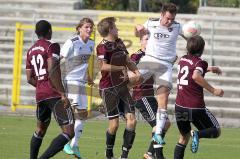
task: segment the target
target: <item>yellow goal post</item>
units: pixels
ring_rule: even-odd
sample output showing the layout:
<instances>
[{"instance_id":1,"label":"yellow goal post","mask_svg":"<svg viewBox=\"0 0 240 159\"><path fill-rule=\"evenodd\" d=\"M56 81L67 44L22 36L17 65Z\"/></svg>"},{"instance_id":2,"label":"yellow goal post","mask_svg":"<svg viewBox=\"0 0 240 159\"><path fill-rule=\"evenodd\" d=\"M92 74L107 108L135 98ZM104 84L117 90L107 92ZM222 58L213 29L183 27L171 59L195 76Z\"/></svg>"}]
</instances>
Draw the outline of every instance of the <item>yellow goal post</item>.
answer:
<instances>
[{"instance_id":1,"label":"yellow goal post","mask_svg":"<svg viewBox=\"0 0 240 159\"><path fill-rule=\"evenodd\" d=\"M34 104L32 103L30 104L22 103L20 99L21 91L21 81L27 77L22 77L22 71L25 70L25 63L23 66L22 62L24 58L23 57L23 51L25 48L24 44L25 46L24 36L26 31L30 31L33 34L35 26L33 25L28 25L17 22L15 26L15 36L14 53L13 70L12 91L11 111L16 111L17 108L35 108ZM76 28L61 27L57 27L53 26L52 28L53 32L58 31L65 32L74 33L75 29ZM87 85L88 105L88 110L90 113L92 102L92 87L88 86ZM89 72L90 76L93 76L94 70L94 55L90 57L89 64ZM91 36L91 40L92 38L95 42L95 29ZM35 101L35 97L33 97L31 101ZM32 44L33 42L33 35L32 37Z\"/></svg>"}]
</instances>

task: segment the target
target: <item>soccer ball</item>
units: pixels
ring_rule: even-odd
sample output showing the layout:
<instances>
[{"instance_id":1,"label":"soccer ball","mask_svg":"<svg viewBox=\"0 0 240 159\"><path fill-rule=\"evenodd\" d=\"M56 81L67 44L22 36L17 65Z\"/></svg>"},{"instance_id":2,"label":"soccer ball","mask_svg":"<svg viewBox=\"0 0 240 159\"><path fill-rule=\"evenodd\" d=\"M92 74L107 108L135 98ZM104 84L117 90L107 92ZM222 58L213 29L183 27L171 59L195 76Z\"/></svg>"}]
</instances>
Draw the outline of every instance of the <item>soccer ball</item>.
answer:
<instances>
[{"instance_id":1,"label":"soccer ball","mask_svg":"<svg viewBox=\"0 0 240 159\"><path fill-rule=\"evenodd\" d=\"M184 37L189 38L194 37L192 36L200 35L201 31L201 26L197 23L194 21L190 21L188 22L185 24L184 24L182 29Z\"/></svg>"}]
</instances>

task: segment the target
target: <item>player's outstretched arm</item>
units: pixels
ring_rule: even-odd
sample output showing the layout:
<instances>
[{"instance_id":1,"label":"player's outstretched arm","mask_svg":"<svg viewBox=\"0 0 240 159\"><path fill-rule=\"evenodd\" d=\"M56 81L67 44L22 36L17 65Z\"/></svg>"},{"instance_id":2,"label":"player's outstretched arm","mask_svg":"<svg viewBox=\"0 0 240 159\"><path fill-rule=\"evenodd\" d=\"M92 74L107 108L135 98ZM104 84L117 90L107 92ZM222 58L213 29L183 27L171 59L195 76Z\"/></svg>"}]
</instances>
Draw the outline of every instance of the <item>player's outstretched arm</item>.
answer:
<instances>
[{"instance_id":1,"label":"player's outstretched arm","mask_svg":"<svg viewBox=\"0 0 240 159\"><path fill-rule=\"evenodd\" d=\"M221 75L222 73L222 71L219 67L215 66L209 66L207 69L208 72L217 73L215 74Z\"/></svg>"},{"instance_id":2,"label":"player's outstretched arm","mask_svg":"<svg viewBox=\"0 0 240 159\"><path fill-rule=\"evenodd\" d=\"M200 71L196 70L195 70L192 76L192 79L198 84L207 90L211 93L216 96L218 96L222 97L224 93L225 92L221 89L217 89L211 86L203 77Z\"/></svg>"}]
</instances>

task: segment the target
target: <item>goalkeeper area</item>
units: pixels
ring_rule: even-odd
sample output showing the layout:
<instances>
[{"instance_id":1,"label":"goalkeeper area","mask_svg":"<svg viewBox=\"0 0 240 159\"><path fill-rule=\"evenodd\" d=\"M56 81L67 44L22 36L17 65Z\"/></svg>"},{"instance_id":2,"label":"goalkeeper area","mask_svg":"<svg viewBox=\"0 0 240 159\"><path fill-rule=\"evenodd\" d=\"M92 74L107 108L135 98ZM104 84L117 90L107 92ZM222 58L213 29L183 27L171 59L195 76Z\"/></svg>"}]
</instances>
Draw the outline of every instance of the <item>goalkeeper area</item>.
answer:
<instances>
[{"instance_id":1,"label":"goalkeeper area","mask_svg":"<svg viewBox=\"0 0 240 159\"><path fill-rule=\"evenodd\" d=\"M29 158L29 145L32 134L34 132L36 121L35 117L11 116L6 116L0 115L0 136L1 140L0 149L0 159L24 159ZM236 159L240 154L240 140L239 136L240 132L240 128L223 128L222 133L220 138L211 140L207 139L201 139L198 154L192 154L190 150L190 146L186 147L185 159ZM105 134L108 124L107 120L101 120L91 119L86 122L84 132L79 143L81 154L84 159L104 159L105 139ZM143 122L138 122L136 132L136 138L129 156L130 159L142 159L143 155L147 149L151 138L150 135L151 129L147 123ZM173 157L174 149L178 139L178 131L176 125L173 123L166 136L167 145L164 148L165 157L169 159ZM55 136L61 131L53 120L50 126L41 146L40 155L45 150ZM121 149L123 132L125 123L121 120L118 134L117 132L116 144L114 148L115 158L119 157ZM64 154L63 152L59 152L53 159L72 159L75 157Z\"/></svg>"}]
</instances>

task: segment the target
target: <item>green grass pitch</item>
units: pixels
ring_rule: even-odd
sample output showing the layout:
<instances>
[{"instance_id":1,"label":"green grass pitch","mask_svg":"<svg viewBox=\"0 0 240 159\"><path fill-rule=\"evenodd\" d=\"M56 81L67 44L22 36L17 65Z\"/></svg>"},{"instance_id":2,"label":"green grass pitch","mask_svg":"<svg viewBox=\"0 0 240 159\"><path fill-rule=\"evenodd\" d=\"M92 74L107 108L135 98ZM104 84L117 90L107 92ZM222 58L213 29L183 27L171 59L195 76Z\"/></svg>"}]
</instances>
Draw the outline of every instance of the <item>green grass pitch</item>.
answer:
<instances>
[{"instance_id":1,"label":"green grass pitch","mask_svg":"<svg viewBox=\"0 0 240 159\"><path fill-rule=\"evenodd\" d=\"M29 142L36 125L36 120L34 117L4 116L0 116L0 159L25 159L29 158ZM196 154L191 154L189 144L185 154L185 159L235 159L239 158L240 154L240 129L223 128L222 131L222 135L217 139L201 139L200 143L199 152ZM85 125L84 133L81 138L79 143L83 159L104 159L105 139L105 131L107 127L107 121L100 120L88 120ZM147 150L150 139L150 135L151 129L149 125L144 122L139 122L137 126L136 134L136 138L132 149L129 158L132 159L142 159L143 153ZM166 140L167 144L164 148L164 153L167 159L172 159L175 146L178 139L178 131L175 124L173 124L166 136ZM51 124L43 142L42 146L40 150L40 154L43 152L50 142L60 131L59 127L56 124L55 120L52 120L52 124ZM120 128L117 135L116 143L114 151L116 157L119 157L121 151L122 137L124 126L124 122L121 122ZM65 155L62 151L53 158L56 159L70 159L74 157Z\"/></svg>"}]
</instances>

